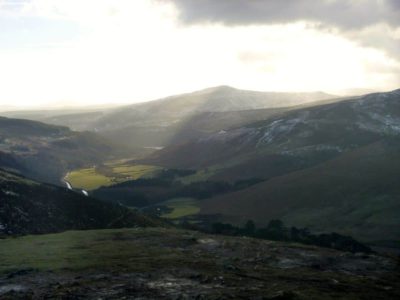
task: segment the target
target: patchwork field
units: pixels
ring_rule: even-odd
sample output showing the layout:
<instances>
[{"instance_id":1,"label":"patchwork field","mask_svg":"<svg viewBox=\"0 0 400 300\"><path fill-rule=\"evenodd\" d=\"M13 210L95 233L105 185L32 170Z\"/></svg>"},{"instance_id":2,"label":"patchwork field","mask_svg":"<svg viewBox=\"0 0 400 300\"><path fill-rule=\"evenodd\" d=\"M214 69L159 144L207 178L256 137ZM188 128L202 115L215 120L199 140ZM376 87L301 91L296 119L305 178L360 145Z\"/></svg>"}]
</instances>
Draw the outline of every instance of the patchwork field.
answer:
<instances>
[{"instance_id":1,"label":"patchwork field","mask_svg":"<svg viewBox=\"0 0 400 300\"><path fill-rule=\"evenodd\" d=\"M103 165L90 168L75 170L69 173L65 178L74 188L89 190L93 190L102 186L108 186L130 180L134 180L140 178L153 177L161 168L156 166L146 165L137 165L119 161L117 162L109 162Z\"/></svg>"},{"instance_id":2,"label":"patchwork field","mask_svg":"<svg viewBox=\"0 0 400 300\"><path fill-rule=\"evenodd\" d=\"M209 168L210 169L206 169L198 170L195 174L183 177L179 179L183 184L189 184L194 182L205 181L215 174L215 172L213 169Z\"/></svg>"}]
</instances>

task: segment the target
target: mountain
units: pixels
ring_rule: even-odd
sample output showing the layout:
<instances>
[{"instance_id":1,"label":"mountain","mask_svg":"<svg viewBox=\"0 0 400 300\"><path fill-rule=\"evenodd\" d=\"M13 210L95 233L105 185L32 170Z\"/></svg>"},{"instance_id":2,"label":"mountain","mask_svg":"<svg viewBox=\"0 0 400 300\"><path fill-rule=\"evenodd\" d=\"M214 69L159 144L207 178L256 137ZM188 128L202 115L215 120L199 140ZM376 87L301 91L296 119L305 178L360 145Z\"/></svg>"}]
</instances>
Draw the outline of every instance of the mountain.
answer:
<instances>
[{"instance_id":1,"label":"mountain","mask_svg":"<svg viewBox=\"0 0 400 300\"><path fill-rule=\"evenodd\" d=\"M111 205L62 188L51 185L39 183L26 178L0 169L0 235L33 234L65 231L66 230L131 227L136 226L148 226L161 225L162 223L120 206Z\"/></svg>"},{"instance_id":2,"label":"mountain","mask_svg":"<svg viewBox=\"0 0 400 300\"><path fill-rule=\"evenodd\" d=\"M229 118L222 117L222 113L232 114L235 116L229 124L236 125L233 121L238 119L236 111L253 111L253 113L243 113L248 122L259 120L257 110L287 107L335 98L335 96L320 92L310 93L287 93L261 92L241 90L226 86L220 86L190 93L173 96L157 100L125 106L119 108L85 111L80 111L79 113L67 112L57 115L52 111L20 113L16 117L37 120L53 124L67 126L75 130L87 130L97 132L115 143L133 148L163 146L186 140L187 136L194 137L200 137L202 132L207 129L202 127L196 128L186 135L182 132L188 133L187 126L193 128L192 118L199 120L198 114L212 118L214 126L213 130L223 130L223 121ZM220 125L218 121L219 117L223 118Z\"/></svg>"},{"instance_id":3,"label":"mountain","mask_svg":"<svg viewBox=\"0 0 400 300\"><path fill-rule=\"evenodd\" d=\"M108 130L125 127L128 125L142 124L143 121L152 123L156 117L162 117L166 123L164 126L171 122L173 123L182 119L182 118L202 112L221 112L283 107L291 106L334 98L334 96L320 92L312 93L287 93L261 92L241 90L226 86L220 86L186 94L173 96L153 101L133 105L121 108L105 116L93 125L99 130Z\"/></svg>"},{"instance_id":4,"label":"mountain","mask_svg":"<svg viewBox=\"0 0 400 300\"><path fill-rule=\"evenodd\" d=\"M373 94L353 99L313 106L299 107L289 110L278 111L264 116L264 120L213 133L193 141L167 147L155 153L146 160L150 162L170 167L191 168L201 168L219 165L221 170L234 169L244 167L248 164L254 166L261 160L269 162L276 161L297 161L300 167L306 166L309 161L320 162L361 146L370 144L385 137L397 137L399 133L400 106L399 97L399 89L393 92ZM268 170L261 169L258 175L262 176L264 171L268 178Z\"/></svg>"},{"instance_id":5,"label":"mountain","mask_svg":"<svg viewBox=\"0 0 400 300\"><path fill-rule=\"evenodd\" d=\"M246 91L225 86L220 86L186 94L173 96L158 100L133 105L121 108L106 114L95 122L88 129L98 131L115 142L122 141L126 143L135 143L136 146L162 146L170 144L177 141L176 134L182 131L185 125L191 123L191 118L197 114L207 112L227 112L291 106L325 99L334 98L334 96L319 92L317 93L281 93Z\"/></svg>"},{"instance_id":6,"label":"mountain","mask_svg":"<svg viewBox=\"0 0 400 300\"><path fill-rule=\"evenodd\" d=\"M264 182L240 191L202 201L202 214L222 214L224 218L238 222L248 219L253 219L264 224L272 218L281 218L291 225L310 226L315 230L337 231L370 241L379 239L400 240L398 232L400 207L399 190L395 180L400 171L399 161L400 145L400 89L391 92L370 94L355 99L286 111L273 115L262 121L220 132L184 144L167 147L148 158L146 162L174 168L195 168L207 174L209 179L230 180L261 178Z\"/></svg>"},{"instance_id":7,"label":"mountain","mask_svg":"<svg viewBox=\"0 0 400 300\"><path fill-rule=\"evenodd\" d=\"M65 127L50 125L34 121L18 119L12 119L0 117L0 167L11 169L38 180L55 183L59 183L60 179L67 170L77 168L85 165L92 164L113 156L117 152L111 143L94 133L86 132L75 132Z\"/></svg>"}]
</instances>

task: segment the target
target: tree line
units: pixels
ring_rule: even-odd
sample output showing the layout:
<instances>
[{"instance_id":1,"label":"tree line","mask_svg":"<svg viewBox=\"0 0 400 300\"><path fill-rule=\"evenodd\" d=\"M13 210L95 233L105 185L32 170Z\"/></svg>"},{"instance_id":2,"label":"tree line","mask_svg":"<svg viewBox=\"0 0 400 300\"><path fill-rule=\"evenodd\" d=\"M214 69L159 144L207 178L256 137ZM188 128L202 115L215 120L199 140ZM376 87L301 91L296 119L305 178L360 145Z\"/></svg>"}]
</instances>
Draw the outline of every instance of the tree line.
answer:
<instances>
[{"instance_id":1,"label":"tree line","mask_svg":"<svg viewBox=\"0 0 400 300\"><path fill-rule=\"evenodd\" d=\"M243 227L238 227L231 224L223 223L219 222L213 223L207 231L210 233L237 236L244 236L277 241L295 242L309 245L313 245L345 251L348 251L354 253L359 252L368 253L372 253L371 248L359 242L352 237L339 234L334 232L330 233L316 234L311 233L309 229L305 228L290 227L286 227L284 223L280 220L271 220L266 227L257 228L255 222L250 220L245 223Z\"/></svg>"}]
</instances>

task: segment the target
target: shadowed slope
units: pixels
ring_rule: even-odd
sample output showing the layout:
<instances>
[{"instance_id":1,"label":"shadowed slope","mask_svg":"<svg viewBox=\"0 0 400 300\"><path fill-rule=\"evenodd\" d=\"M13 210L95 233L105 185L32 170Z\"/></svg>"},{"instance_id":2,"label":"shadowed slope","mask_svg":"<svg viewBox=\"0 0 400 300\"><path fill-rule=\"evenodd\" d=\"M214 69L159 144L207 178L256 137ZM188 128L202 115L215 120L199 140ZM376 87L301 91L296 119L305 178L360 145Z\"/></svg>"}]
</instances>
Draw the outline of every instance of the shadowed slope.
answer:
<instances>
[{"instance_id":1,"label":"shadowed slope","mask_svg":"<svg viewBox=\"0 0 400 300\"><path fill-rule=\"evenodd\" d=\"M318 231L336 231L343 234L348 234L363 240L400 240L399 230L400 226L400 187L398 183L398 174L400 174L400 140L382 140L382 141L354 150L318 166L274 178L241 191L212 198L202 202L202 213L211 214L220 213L237 221L243 221L247 219L253 219L262 224L266 224L269 220L279 218L292 225L309 227Z\"/></svg>"},{"instance_id":2,"label":"shadowed slope","mask_svg":"<svg viewBox=\"0 0 400 300\"><path fill-rule=\"evenodd\" d=\"M161 225L162 223L125 208L96 200L68 190L67 189L40 183L0 170L0 235L13 235L18 234L60 232L65 230L80 229L113 228L140 226L144 226Z\"/></svg>"}]
</instances>

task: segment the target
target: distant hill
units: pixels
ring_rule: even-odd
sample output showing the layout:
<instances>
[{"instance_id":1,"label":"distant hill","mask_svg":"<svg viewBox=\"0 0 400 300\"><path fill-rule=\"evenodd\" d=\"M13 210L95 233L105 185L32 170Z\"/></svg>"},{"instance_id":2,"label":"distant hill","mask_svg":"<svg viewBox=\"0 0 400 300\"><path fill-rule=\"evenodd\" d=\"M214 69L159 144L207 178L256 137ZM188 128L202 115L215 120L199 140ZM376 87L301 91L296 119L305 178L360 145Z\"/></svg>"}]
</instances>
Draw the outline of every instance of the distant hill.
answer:
<instances>
[{"instance_id":1,"label":"distant hill","mask_svg":"<svg viewBox=\"0 0 400 300\"><path fill-rule=\"evenodd\" d=\"M159 225L162 223L125 208L102 202L56 186L39 183L17 175L5 171L0 169L0 235L33 234L41 233L58 232L66 230L81 229L117 228L139 226L152 226Z\"/></svg>"},{"instance_id":2,"label":"distant hill","mask_svg":"<svg viewBox=\"0 0 400 300\"><path fill-rule=\"evenodd\" d=\"M202 112L221 112L236 111L293 106L320 100L335 98L335 96L320 92L312 93L288 93L262 92L241 90L226 86L220 86L191 93L173 96L158 100L141 103L121 108L104 116L93 126L100 130L108 130L125 127L136 124L143 121L153 123L156 117L162 117L162 121L169 122L176 122L187 116Z\"/></svg>"},{"instance_id":3,"label":"distant hill","mask_svg":"<svg viewBox=\"0 0 400 300\"><path fill-rule=\"evenodd\" d=\"M226 86L220 86L186 94L173 96L158 100L141 103L121 108L106 114L91 125L90 130L96 130L116 142L120 141L133 143L137 146L162 146L182 141L175 136L185 130L185 126L192 123L191 119L197 115L204 113L241 111L292 106L336 97L321 92L313 93L285 93L261 92L240 90ZM180 138L185 137L181 134Z\"/></svg>"},{"instance_id":4,"label":"distant hill","mask_svg":"<svg viewBox=\"0 0 400 300\"><path fill-rule=\"evenodd\" d=\"M0 167L12 169L30 177L43 181L55 183L59 183L60 178L67 170L98 162L112 156L116 153L115 149L111 143L94 133L86 132L75 132L65 127L50 125L34 121L18 119L12 119L0 117Z\"/></svg>"},{"instance_id":5,"label":"distant hill","mask_svg":"<svg viewBox=\"0 0 400 300\"><path fill-rule=\"evenodd\" d=\"M105 111L113 109L111 108L105 108L101 109L97 108L91 109L77 109L43 110L28 110L8 111L4 111L0 112L1 116L9 118L22 119L26 119L34 121L42 122L55 125L64 126L71 128L74 130L85 130L87 127L87 125L101 117Z\"/></svg>"}]
</instances>

